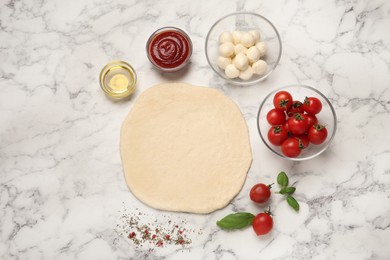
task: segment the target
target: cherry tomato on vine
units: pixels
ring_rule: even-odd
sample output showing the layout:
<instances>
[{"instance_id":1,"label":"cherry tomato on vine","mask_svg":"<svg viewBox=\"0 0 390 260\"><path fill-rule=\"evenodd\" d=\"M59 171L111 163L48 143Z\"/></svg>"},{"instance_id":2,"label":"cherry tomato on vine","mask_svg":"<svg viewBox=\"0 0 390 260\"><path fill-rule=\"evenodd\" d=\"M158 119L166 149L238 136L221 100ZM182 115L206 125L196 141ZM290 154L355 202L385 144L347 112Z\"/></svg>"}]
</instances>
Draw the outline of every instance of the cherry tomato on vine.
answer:
<instances>
[{"instance_id":1,"label":"cherry tomato on vine","mask_svg":"<svg viewBox=\"0 0 390 260\"><path fill-rule=\"evenodd\" d=\"M284 110L284 111L288 110L291 106L293 101L292 97L290 93L286 91L280 91L276 93L273 99L273 103L275 108L278 110Z\"/></svg>"},{"instance_id":2,"label":"cherry tomato on vine","mask_svg":"<svg viewBox=\"0 0 390 260\"><path fill-rule=\"evenodd\" d=\"M322 143L326 140L328 132L325 126L318 124L314 124L314 125L310 127L308 133L308 137L311 143L316 144L318 144L317 145Z\"/></svg>"},{"instance_id":3,"label":"cherry tomato on vine","mask_svg":"<svg viewBox=\"0 0 390 260\"><path fill-rule=\"evenodd\" d=\"M271 189L272 184L270 185L266 185L262 183L258 183L251 188L250 193L250 199L255 202L258 203L264 203L268 201L271 195L270 189Z\"/></svg>"},{"instance_id":4,"label":"cherry tomato on vine","mask_svg":"<svg viewBox=\"0 0 390 260\"><path fill-rule=\"evenodd\" d=\"M287 110L287 114L288 116L292 116L297 113L304 113L303 106L302 102L296 100L294 101L293 101L291 106L289 110Z\"/></svg>"},{"instance_id":5,"label":"cherry tomato on vine","mask_svg":"<svg viewBox=\"0 0 390 260\"><path fill-rule=\"evenodd\" d=\"M271 144L275 145L276 146L280 146L284 140L288 138L288 133L284 127L280 125L281 126L274 126L269 129L267 137Z\"/></svg>"},{"instance_id":6,"label":"cherry tomato on vine","mask_svg":"<svg viewBox=\"0 0 390 260\"><path fill-rule=\"evenodd\" d=\"M289 131L294 134L297 135L298 135L302 134L306 132L308 128L308 122L305 114L297 113L288 119L288 121Z\"/></svg>"},{"instance_id":7,"label":"cherry tomato on vine","mask_svg":"<svg viewBox=\"0 0 390 260\"><path fill-rule=\"evenodd\" d=\"M299 138L293 137L291 137L287 139L282 143L281 148L282 152L285 156L293 158L299 156L299 155L304 147L302 143Z\"/></svg>"},{"instance_id":8,"label":"cherry tomato on vine","mask_svg":"<svg viewBox=\"0 0 390 260\"><path fill-rule=\"evenodd\" d=\"M314 115L319 113L322 109L322 104L320 100L318 98L314 97L305 97L303 104L303 108L306 113L309 114Z\"/></svg>"},{"instance_id":9,"label":"cherry tomato on vine","mask_svg":"<svg viewBox=\"0 0 390 260\"><path fill-rule=\"evenodd\" d=\"M255 232L258 236L260 235L264 235L268 233L272 230L273 226L273 219L270 211L265 211L256 215L253 221L252 226Z\"/></svg>"},{"instance_id":10,"label":"cherry tomato on vine","mask_svg":"<svg viewBox=\"0 0 390 260\"><path fill-rule=\"evenodd\" d=\"M286 120L286 115L284 111L282 110L278 110L274 108L275 109L271 109L267 114L266 118L269 124L272 125L282 125Z\"/></svg>"}]
</instances>

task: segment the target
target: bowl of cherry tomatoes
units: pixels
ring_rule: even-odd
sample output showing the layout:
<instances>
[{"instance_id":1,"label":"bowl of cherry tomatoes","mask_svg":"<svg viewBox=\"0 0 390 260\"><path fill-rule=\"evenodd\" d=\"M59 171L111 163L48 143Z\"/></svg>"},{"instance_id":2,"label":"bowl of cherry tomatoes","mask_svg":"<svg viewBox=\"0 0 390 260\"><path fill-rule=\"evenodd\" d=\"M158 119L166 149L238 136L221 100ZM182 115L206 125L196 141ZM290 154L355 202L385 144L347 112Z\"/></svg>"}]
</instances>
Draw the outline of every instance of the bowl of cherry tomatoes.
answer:
<instances>
[{"instance_id":1,"label":"bowl of cherry tomatoes","mask_svg":"<svg viewBox=\"0 0 390 260\"><path fill-rule=\"evenodd\" d=\"M296 161L300 161L313 158L321 154L328 148L334 137L336 132L337 120L335 111L330 101L319 91L313 87L302 85L290 85L275 90L268 94L260 105L257 117L257 125L260 136L265 145L273 152L281 157Z\"/></svg>"}]
</instances>

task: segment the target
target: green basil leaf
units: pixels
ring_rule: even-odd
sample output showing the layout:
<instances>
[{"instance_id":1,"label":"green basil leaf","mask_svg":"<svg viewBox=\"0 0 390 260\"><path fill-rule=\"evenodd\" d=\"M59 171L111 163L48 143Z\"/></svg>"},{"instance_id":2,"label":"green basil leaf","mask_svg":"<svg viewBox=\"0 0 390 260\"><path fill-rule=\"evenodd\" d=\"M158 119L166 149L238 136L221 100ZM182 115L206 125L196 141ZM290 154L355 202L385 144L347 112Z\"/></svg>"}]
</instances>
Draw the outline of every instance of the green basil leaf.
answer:
<instances>
[{"instance_id":1,"label":"green basil leaf","mask_svg":"<svg viewBox=\"0 0 390 260\"><path fill-rule=\"evenodd\" d=\"M290 195L294 193L296 189L295 187L284 187L286 188L282 188L279 193L284 195L286 194Z\"/></svg>"},{"instance_id":2,"label":"green basil leaf","mask_svg":"<svg viewBox=\"0 0 390 260\"><path fill-rule=\"evenodd\" d=\"M300 206L299 205L299 204L294 197L293 197L289 195L287 197L287 202L295 211L299 211Z\"/></svg>"},{"instance_id":3,"label":"green basil leaf","mask_svg":"<svg viewBox=\"0 0 390 260\"><path fill-rule=\"evenodd\" d=\"M280 186L285 187L289 186L288 185L289 180L285 172L281 171L278 175L277 178L277 182Z\"/></svg>"},{"instance_id":4,"label":"green basil leaf","mask_svg":"<svg viewBox=\"0 0 390 260\"><path fill-rule=\"evenodd\" d=\"M228 230L239 229L246 227L252 224L253 220L255 216L253 214L245 212L241 212L237 213L230 214L215 223L222 229Z\"/></svg>"}]
</instances>

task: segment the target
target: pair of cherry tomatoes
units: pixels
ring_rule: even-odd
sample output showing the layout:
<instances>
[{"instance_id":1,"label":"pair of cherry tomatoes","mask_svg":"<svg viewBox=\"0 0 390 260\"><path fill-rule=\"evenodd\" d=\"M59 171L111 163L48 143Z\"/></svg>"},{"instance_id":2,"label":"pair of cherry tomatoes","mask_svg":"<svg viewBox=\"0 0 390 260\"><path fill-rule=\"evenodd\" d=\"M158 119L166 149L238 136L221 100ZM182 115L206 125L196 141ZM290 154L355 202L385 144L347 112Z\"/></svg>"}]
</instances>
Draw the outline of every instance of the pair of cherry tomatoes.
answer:
<instances>
[{"instance_id":1,"label":"pair of cherry tomatoes","mask_svg":"<svg viewBox=\"0 0 390 260\"><path fill-rule=\"evenodd\" d=\"M260 235L264 235L268 233L272 230L273 226L273 219L270 210L262 212L256 215L252 223L252 226L255 232L258 236ZM271 191L270 190L272 185L266 185L262 183L259 183L255 185L251 188L250 195L251 200L257 203L264 203L268 201L271 195Z\"/></svg>"},{"instance_id":2,"label":"pair of cherry tomatoes","mask_svg":"<svg viewBox=\"0 0 390 260\"><path fill-rule=\"evenodd\" d=\"M281 150L284 155L288 157L296 157L300 155L301 151L311 143L317 145L323 143L327 137L327 130L325 126L318 123L317 115L322 109L322 103L317 97L306 97L302 102L298 100L294 100L291 94L286 91L280 91L275 94L273 101L274 108L268 112L266 118L271 127L268 132L268 139L270 143L276 146L281 146Z\"/></svg>"}]
</instances>

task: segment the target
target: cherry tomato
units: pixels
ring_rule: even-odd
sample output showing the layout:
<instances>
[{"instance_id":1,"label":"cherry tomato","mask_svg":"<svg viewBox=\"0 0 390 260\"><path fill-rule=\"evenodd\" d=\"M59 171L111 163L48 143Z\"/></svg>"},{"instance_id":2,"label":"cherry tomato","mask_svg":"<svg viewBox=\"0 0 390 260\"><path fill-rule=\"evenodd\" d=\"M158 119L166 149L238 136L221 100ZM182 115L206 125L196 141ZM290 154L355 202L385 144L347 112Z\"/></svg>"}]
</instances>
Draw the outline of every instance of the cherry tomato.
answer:
<instances>
[{"instance_id":1,"label":"cherry tomato","mask_svg":"<svg viewBox=\"0 0 390 260\"><path fill-rule=\"evenodd\" d=\"M293 99L290 93L286 91L280 91L276 93L273 100L274 107L278 110L287 110L291 107Z\"/></svg>"},{"instance_id":2,"label":"cherry tomato","mask_svg":"<svg viewBox=\"0 0 390 260\"><path fill-rule=\"evenodd\" d=\"M328 132L325 126L318 124L314 124L314 125L310 127L308 133L308 137L311 143L316 144L318 144L317 145L322 143L326 140Z\"/></svg>"},{"instance_id":3,"label":"cherry tomato","mask_svg":"<svg viewBox=\"0 0 390 260\"><path fill-rule=\"evenodd\" d=\"M287 133L291 132L289 128L288 121L287 119L284 124L283 125L283 126L287 132Z\"/></svg>"},{"instance_id":4,"label":"cherry tomato","mask_svg":"<svg viewBox=\"0 0 390 260\"><path fill-rule=\"evenodd\" d=\"M262 183L261 183L254 185L250 191L250 199L255 202L260 203L264 203L268 201L271 195L270 189L272 184L270 185L266 185Z\"/></svg>"},{"instance_id":5,"label":"cherry tomato","mask_svg":"<svg viewBox=\"0 0 390 260\"><path fill-rule=\"evenodd\" d=\"M288 133L284 127L280 125L281 126L274 126L269 129L267 137L270 142L271 143L276 146L280 146L283 142L284 140L288 138Z\"/></svg>"},{"instance_id":6,"label":"cherry tomato","mask_svg":"<svg viewBox=\"0 0 390 260\"><path fill-rule=\"evenodd\" d=\"M322 109L322 104L320 100L318 98L314 97L305 97L303 104L303 108L306 113L309 114L314 115L319 113Z\"/></svg>"},{"instance_id":7,"label":"cherry tomato","mask_svg":"<svg viewBox=\"0 0 390 260\"><path fill-rule=\"evenodd\" d=\"M297 135L298 135L302 134L306 132L308 128L308 122L305 114L297 113L288 119L288 121L289 131L294 134Z\"/></svg>"},{"instance_id":8,"label":"cherry tomato","mask_svg":"<svg viewBox=\"0 0 390 260\"><path fill-rule=\"evenodd\" d=\"M316 116L314 115L306 114L306 119L307 117L309 127L319 122L318 121L318 120Z\"/></svg>"},{"instance_id":9,"label":"cherry tomato","mask_svg":"<svg viewBox=\"0 0 390 260\"><path fill-rule=\"evenodd\" d=\"M268 211L266 211L257 215L256 215L253 221L252 226L255 232L258 236L260 235L264 235L268 233L272 230L273 226L273 218L271 217L271 213Z\"/></svg>"},{"instance_id":10,"label":"cherry tomato","mask_svg":"<svg viewBox=\"0 0 390 260\"><path fill-rule=\"evenodd\" d=\"M305 134L300 135L294 136L299 139L300 139L301 143L302 141L303 149L308 147L310 142L308 136Z\"/></svg>"},{"instance_id":11,"label":"cherry tomato","mask_svg":"<svg viewBox=\"0 0 390 260\"><path fill-rule=\"evenodd\" d=\"M304 147L302 143L299 138L293 137L291 137L287 139L282 143L281 148L282 152L285 156L293 158L299 156L299 155Z\"/></svg>"},{"instance_id":12,"label":"cherry tomato","mask_svg":"<svg viewBox=\"0 0 390 260\"><path fill-rule=\"evenodd\" d=\"M286 119L286 115L283 110L278 110L274 108L275 109L272 109L268 112L266 117L269 124L272 125L280 125L284 123Z\"/></svg>"},{"instance_id":13,"label":"cherry tomato","mask_svg":"<svg viewBox=\"0 0 390 260\"><path fill-rule=\"evenodd\" d=\"M304 113L303 106L302 102L295 100L297 101L293 101L291 106L289 110L287 111L287 115L290 116L292 116L297 113Z\"/></svg>"}]
</instances>

